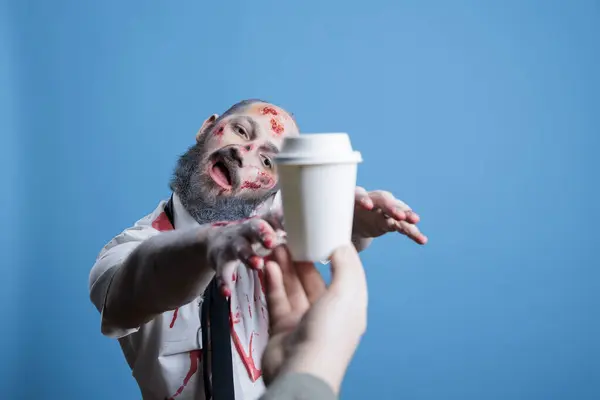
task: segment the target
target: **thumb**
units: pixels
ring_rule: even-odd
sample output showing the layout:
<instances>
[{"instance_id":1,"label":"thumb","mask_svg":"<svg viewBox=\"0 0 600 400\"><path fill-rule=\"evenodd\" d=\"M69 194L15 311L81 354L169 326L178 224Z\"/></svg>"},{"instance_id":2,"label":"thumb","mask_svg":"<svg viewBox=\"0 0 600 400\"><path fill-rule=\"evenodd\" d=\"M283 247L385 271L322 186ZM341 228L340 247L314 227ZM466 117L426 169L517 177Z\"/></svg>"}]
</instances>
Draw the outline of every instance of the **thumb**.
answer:
<instances>
[{"instance_id":1,"label":"thumb","mask_svg":"<svg viewBox=\"0 0 600 400\"><path fill-rule=\"evenodd\" d=\"M331 273L332 277L330 287L331 289L341 293L349 290L354 291L358 286L366 286L366 280L362 263L354 246L349 244L338 248L334 252L331 258Z\"/></svg>"}]
</instances>

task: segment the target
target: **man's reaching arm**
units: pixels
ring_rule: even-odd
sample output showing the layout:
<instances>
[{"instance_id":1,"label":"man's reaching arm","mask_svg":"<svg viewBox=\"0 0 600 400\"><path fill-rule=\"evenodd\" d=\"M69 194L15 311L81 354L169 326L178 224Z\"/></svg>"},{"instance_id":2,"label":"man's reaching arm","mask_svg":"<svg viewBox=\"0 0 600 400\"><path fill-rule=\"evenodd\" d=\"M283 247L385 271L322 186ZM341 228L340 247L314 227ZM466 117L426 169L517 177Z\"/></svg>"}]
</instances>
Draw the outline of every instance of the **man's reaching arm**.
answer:
<instances>
[{"instance_id":1,"label":"man's reaching arm","mask_svg":"<svg viewBox=\"0 0 600 400\"><path fill-rule=\"evenodd\" d=\"M134 231L124 234L128 239L120 238L114 242L121 242L103 253L92 270L90 291L92 299L102 314L102 332L110 337L121 337L135 331L142 325L158 315L186 304L200 296L216 273L223 294L229 296L233 287L233 276L240 262L251 268L262 268L263 260L257 254L274 248L281 243L282 236L275 231L282 228L278 219L269 215L237 223L215 226L206 225L189 230L164 232L140 239L141 234Z\"/></svg>"},{"instance_id":2,"label":"man's reaching arm","mask_svg":"<svg viewBox=\"0 0 600 400\"><path fill-rule=\"evenodd\" d=\"M103 318L112 325L124 330L134 329L154 318L155 316L188 303L200 295L214 276L214 270L207 261L207 240L210 227L201 227L193 230L163 232L142 242L125 260L114 274L106 295Z\"/></svg>"}]
</instances>

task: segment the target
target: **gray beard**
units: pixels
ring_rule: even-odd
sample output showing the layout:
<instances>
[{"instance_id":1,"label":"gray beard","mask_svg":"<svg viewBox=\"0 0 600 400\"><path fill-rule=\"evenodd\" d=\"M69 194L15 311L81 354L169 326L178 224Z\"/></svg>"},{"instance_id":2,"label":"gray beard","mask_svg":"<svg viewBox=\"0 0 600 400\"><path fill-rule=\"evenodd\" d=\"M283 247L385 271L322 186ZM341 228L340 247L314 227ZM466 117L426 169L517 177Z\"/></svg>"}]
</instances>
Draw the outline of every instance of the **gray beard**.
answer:
<instances>
[{"instance_id":1,"label":"gray beard","mask_svg":"<svg viewBox=\"0 0 600 400\"><path fill-rule=\"evenodd\" d=\"M212 223L220 221L234 221L249 218L261 202L259 201L252 201L235 197L227 198L219 198L209 203L200 201L196 199L192 202L188 199L182 197L178 194L182 204L188 212L198 223L203 224Z\"/></svg>"},{"instance_id":2,"label":"gray beard","mask_svg":"<svg viewBox=\"0 0 600 400\"><path fill-rule=\"evenodd\" d=\"M207 158L204 149L204 141L202 140L190 148L179 159L170 184L170 188L179 198L183 206L196 221L201 224L213 223L219 221L234 221L249 218L259 205L263 203L272 193L259 198L220 197L214 188L214 184L208 175L203 172L202 166Z\"/></svg>"}]
</instances>

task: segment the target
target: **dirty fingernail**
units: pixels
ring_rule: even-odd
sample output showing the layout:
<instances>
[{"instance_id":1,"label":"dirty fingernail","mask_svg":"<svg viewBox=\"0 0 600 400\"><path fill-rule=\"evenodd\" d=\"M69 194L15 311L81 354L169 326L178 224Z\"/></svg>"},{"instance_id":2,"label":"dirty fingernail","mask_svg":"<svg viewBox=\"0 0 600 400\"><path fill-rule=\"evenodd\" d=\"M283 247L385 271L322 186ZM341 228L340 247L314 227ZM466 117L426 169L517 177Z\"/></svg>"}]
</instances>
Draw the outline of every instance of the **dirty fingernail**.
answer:
<instances>
[{"instance_id":1,"label":"dirty fingernail","mask_svg":"<svg viewBox=\"0 0 600 400\"><path fill-rule=\"evenodd\" d=\"M273 238L269 236L263 239L264 244L268 249L272 249L274 246L274 242Z\"/></svg>"},{"instance_id":2,"label":"dirty fingernail","mask_svg":"<svg viewBox=\"0 0 600 400\"><path fill-rule=\"evenodd\" d=\"M262 269L262 268L264 265L264 260L260 257L256 256L252 256L249 258L249 262L252 268L257 269Z\"/></svg>"},{"instance_id":3,"label":"dirty fingernail","mask_svg":"<svg viewBox=\"0 0 600 400\"><path fill-rule=\"evenodd\" d=\"M220 289L221 293L224 297L229 298L231 295L231 290L227 287L225 283L221 283L220 285Z\"/></svg>"}]
</instances>

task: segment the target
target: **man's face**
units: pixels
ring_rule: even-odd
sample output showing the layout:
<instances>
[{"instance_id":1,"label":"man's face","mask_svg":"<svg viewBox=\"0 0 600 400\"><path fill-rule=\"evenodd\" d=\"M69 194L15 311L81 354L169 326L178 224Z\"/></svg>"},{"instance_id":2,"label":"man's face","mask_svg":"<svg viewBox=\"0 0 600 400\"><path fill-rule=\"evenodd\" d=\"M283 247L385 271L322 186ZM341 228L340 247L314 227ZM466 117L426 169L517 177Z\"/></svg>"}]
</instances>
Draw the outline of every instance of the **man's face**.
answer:
<instances>
[{"instance_id":1,"label":"man's face","mask_svg":"<svg viewBox=\"0 0 600 400\"><path fill-rule=\"evenodd\" d=\"M237 197L249 199L263 198L274 190L278 180L273 158L282 146L284 137L299 134L297 126L291 116L284 110L274 105L266 103L254 103L212 124L199 133L198 140L202 145L202 157L199 171L203 176L207 194L217 197Z\"/></svg>"}]
</instances>

